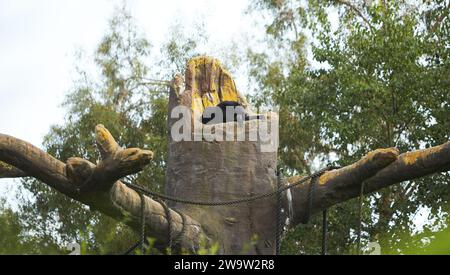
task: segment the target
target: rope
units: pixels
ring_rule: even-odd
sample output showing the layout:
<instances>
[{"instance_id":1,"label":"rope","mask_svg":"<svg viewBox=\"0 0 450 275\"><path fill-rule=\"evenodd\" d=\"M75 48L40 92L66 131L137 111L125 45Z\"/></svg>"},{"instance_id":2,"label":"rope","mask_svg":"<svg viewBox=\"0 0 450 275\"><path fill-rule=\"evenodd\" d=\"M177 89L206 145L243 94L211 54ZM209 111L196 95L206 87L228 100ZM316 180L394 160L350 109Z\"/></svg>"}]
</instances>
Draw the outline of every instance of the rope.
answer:
<instances>
[{"instance_id":1,"label":"rope","mask_svg":"<svg viewBox=\"0 0 450 275\"><path fill-rule=\"evenodd\" d=\"M155 200L160 203L164 209L166 217L168 224L168 242L169 254L171 254L174 245L181 243L181 242L186 230L186 217L184 213L180 212L175 209L172 210L180 215L182 220L182 228L180 232L177 237L173 241L173 237L172 216L169 207L161 200ZM139 192L141 199L141 229L140 240L134 244L123 253L124 255L128 255L137 248L141 245L141 251L144 256L145 252L145 204L144 195Z\"/></svg>"},{"instance_id":2,"label":"rope","mask_svg":"<svg viewBox=\"0 0 450 275\"><path fill-rule=\"evenodd\" d=\"M283 229L281 214L282 201L281 192L277 192L277 201L276 218L276 222L277 226L276 227L276 255L280 255L281 247L281 237ZM282 184L282 173L280 169L277 172L277 187L278 191L281 188Z\"/></svg>"},{"instance_id":3,"label":"rope","mask_svg":"<svg viewBox=\"0 0 450 275\"><path fill-rule=\"evenodd\" d=\"M172 252L172 238L173 234L172 221L172 216L169 208L164 201L156 199L157 203L158 201L164 209L168 225L168 235L167 239L168 246L167 244L168 250L168 254L170 255Z\"/></svg>"},{"instance_id":4,"label":"rope","mask_svg":"<svg viewBox=\"0 0 450 275\"><path fill-rule=\"evenodd\" d=\"M226 206L250 202L276 195L277 195L277 217L276 240L276 250L277 256L280 252L281 244L281 237L283 229L281 214L281 206L282 204L281 193L296 186L305 182L310 179L310 190L308 196L309 203L307 213L308 213L307 218L308 221L311 214L312 204L312 199L315 187L315 179L317 178L327 171L333 170L340 167L328 166L308 176L301 178L295 183L282 186L281 173L277 171L277 189L273 191L250 197L226 201L205 201L184 199L163 194L152 191L142 186L126 181L122 181L125 185L139 193L142 197L145 195L153 197L156 201L160 203L164 209L168 225L168 243L169 253L171 253L174 244L173 239L172 217L170 211L170 210L163 200L187 204L206 206ZM141 206L141 221L143 225L141 231L141 240L130 248L125 254L128 254L136 248L140 243L143 250L145 239L145 227L144 206ZM173 210L181 216L182 220L182 230L175 240L175 244L180 243L185 232L186 222L186 218L184 214L175 210ZM141 203L143 203L144 199L141 199Z\"/></svg>"},{"instance_id":5,"label":"rope","mask_svg":"<svg viewBox=\"0 0 450 275\"><path fill-rule=\"evenodd\" d=\"M321 254L324 255L328 254L327 253L327 243L328 239L327 236L328 232L327 219L327 209L324 209L322 213L322 250Z\"/></svg>"},{"instance_id":6,"label":"rope","mask_svg":"<svg viewBox=\"0 0 450 275\"><path fill-rule=\"evenodd\" d=\"M316 177L311 177L308 194L307 207L305 218L305 223L309 223L309 222L311 215L315 190L316 187L315 180Z\"/></svg>"},{"instance_id":7,"label":"rope","mask_svg":"<svg viewBox=\"0 0 450 275\"><path fill-rule=\"evenodd\" d=\"M272 191L258 195L226 201L208 201L192 200L184 199L163 194L152 191L146 188L136 184L130 182L122 181L126 186L138 192L142 192L143 194L161 199L179 203L196 205L205 206L222 206L246 203L269 197L287 190L305 182L310 179L315 178L321 175L325 172L330 170L337 169L337 167L332 166L328 166L310 175L303 178L292 184L283 186Z\"/></svg>"},{"instance_id":8,"label":"rope","mask_svg":"<svg viewBox=\"0 0 450 275\"><path fill-rule=\"evenodd\" d=\"M141 206L141 234L140 238L141 246L141 252L143 256L145 253L145 214L145 198L143 194L140 194Z\"/></svg>"},{"instance_id":9,"label":"rope","mask_svg":"<svg viewBox=\"0 0 450 275\"><path fill-rule=\"evenodd\" d=\"M141 228L140 237L139 241L134 244L123 253L124 255L128 255L133 251L140 246L142 255L146 254L145 253L145 198L143 194L139 192L140 197L141 207Z\"/></svg>"},{"instance_id":10,"label":"rope","mask_svg":"<svg viewBox=\"0 0 450 275\"><path fill-rule=\"evenodd\" d=\"M361 247L361 241L362 223L362 210L364 195L364 182L362 182L361 185L359 197L358 212L358 221L357 240L357 255L361 255L362 254Z\"/></svg>"},{"instance_id":11,"label":"rope","mask_svg":"<svg viewBox=\"0 0 450 275\"><path fill-rule=\"evenodd\" d=\"M315 177L311 177L311 182L310 180L309 188L306 214L305 215L305 223L309 223L311 215L316 187L316 181L318 178L318 176L313 176ZM327 209L322 210L322 224L321 255L326 255L327 251L327 240L328 242L327 236L328 232L327 217Z\"/></svg>"},{"instance_id":12,"label":"rope","mask_svg":"<svg viewBox=\"0 0 450 275\"><path fill-rule=\"evenodd\" d=\"M140 246L141 242L142 241L139 241L134 244L123 253L123 255L128 255L138 247Z\"/></svg>"},{"instance_id":13,"label":"rope","mask_svg":"<svg viewBox=\"0 0 450 275\"><path fill-rule=\"evenodd\" d=\"M181 244L182 240L186 230L186 216L181 212L175 209L172 210L174 211L181 216L182 220L182 228L179 234L175 239L173 245Z\"/></svg>"},{"instance_id":14,"label":"rope","mask_svg":"<svg viewBox=\"0 0 450 275\"><path fill-rule=\"evenodd\" d=\"M180 232L176 238L174 240L173 235L173 226L172 224L173 220L171 212L170 213L171 210L164 201L157 199L155 200L160 203L163 206L165 213L168 225L168 241L167 239L168 246L168 250L169 248L168 254L172 254L172 251L175 245L179 244L181 242L186 230L186 216L181 212L175 209L173 209L173 211L181 216L182 222L182 228Z\"/></svg>"}]
</instances>

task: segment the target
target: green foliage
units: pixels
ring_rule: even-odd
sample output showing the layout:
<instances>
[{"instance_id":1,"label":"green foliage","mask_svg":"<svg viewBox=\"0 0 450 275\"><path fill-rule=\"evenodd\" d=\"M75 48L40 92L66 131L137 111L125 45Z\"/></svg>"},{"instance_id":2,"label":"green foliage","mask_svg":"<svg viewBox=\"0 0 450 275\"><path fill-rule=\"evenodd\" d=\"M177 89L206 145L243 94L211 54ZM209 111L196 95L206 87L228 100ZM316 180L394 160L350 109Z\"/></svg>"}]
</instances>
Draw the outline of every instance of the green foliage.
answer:
<instances>
[{"instance_id":1,"label":"green foliage","mask_svg":"<svg viewBox=\"0 0 450 275\"><path fill-rule=\"evenodd\" d=\"M7 255L15 254L19 255L30 254L59 254L62 252L57 244L47 239L39 238L26 230L26 226L20 218L20 214L6 207L5 199L0 199L0 255L8 254Z\"/></svg>"},{"instance_id":2,"label":"green foliage","mask_svg":"<svg viewBox=\"0 0 450 275\"><path fill-rule=\"evenodd\" d=\"M276 1L260 0L255 6L272 15L266 30L271 44L280 43L283 47L268 48L261 52L249 51L249 60L252 65L250 73L260 93L255 96L254 103L264 106L278 105L280 109L280 152L281 162L288 174L309 171L321 164L334 161L340 165L347 165L357 160L372 149L396 146L401 152L438 145L449 140L450 116L450 91L448 83L449 68L448 19L448 9L445 1L419 3L414 1L374 1L372 5L351 1ZM415 234L414 215L425 206L431 211L430 220L436 219L440 221L428 228L433 231L447 227L448 214L442 206L449 205L449 173L406 182L369 196L365 200L363 241L379 241L383 252L394 249L400 253L408 247L424 247L419 239L410 237ZM356 201L349 201L331 209L330 250L334 254L352 253L357 223ZM312 226L295 228L284 244L285 253L318 253L320 227L316 221ZM312 54L313 64L308 64L307 59L308 52Z\"/></svg>"},{"instance_id":3,"label":"green foliage","mask_svg":"<svg viewBox=\"0 0 450 275\"><path fill-rule=\"evenodd\" d=\"M220 248L220 244L219 243L215 243L209 246L206 240L203 236L200 240L199 248L197 252L198 255L217 255Z\"/></svg>"},{"instance_id":4,"label":"green foliage","mask_svg":"<svg viewBox=\"0 0 450 275\"><path fill-rule=\"evenodd\" d=\"M161 73L159 77L166 78L172 77L176 73L184 72L185 70L186 61L193 57L200 55L199 46L205 43L208 39L203 25L195 25L196 33L189 33L183 25L179 22L175 22L170 28L171 36L164 44L161 51L162 55L159 64L161 68L164 68L163 73Z\"/></svg>"},{"instance_id":5,"label":"green foliage","mask_svg":"<svg viewBox=\"0 0 450 275\"><path fill-rule=\"evenodd\" d=\"M157 66L150 67L146 64L166 64L159 60L150 60L151 44L138 30L132 18L124 8L116 10L109 24L109 30L101 40L93 58L87 58L80 55L80 65L76 65L77 75L73 86L62 106L68 110L64 124L52 126L49 133L45 136L43 145L48 153L63 161L74 156L82 157L94 163L100 158L93 135L95 124L104 124L122 147L150 148L155 154L154 159L141 174L132 176L138 183L158 192L163 192L167 143L167 133L166 118L168 99L168 86L155 83L154 78L168 80L191 57L197 54L195 35L190 38L180 37L176 31L162 49L160 58L178 66L163 69ZM33 179L24 179L24 187L21 191L20 219L26 221L25 230L31 232L37 237L62 246L67 243L81 243L82 254L116 254L127 250L138 238L137 234L124 225L60 194L47 186ZM82 65L91 63L94 62L92 67Z\"/></svg>"}]
</instances>

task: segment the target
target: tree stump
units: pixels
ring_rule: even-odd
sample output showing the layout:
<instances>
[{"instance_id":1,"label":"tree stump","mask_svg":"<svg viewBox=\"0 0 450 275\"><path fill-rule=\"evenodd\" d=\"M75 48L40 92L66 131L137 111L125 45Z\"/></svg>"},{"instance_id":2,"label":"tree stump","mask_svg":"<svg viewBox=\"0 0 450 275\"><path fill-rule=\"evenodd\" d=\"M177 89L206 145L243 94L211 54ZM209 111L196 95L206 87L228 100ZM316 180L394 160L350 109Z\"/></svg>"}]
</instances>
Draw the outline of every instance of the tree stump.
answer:
<instances>
[{"instance_id":1,"label":"tree stump","mask_svg":"<svg viewBox=\"0 0 450 275\"><path fill-rule=\"evenodd\" d=\"M245 98L237 91L234 81L218 60L208 57L197 57L188 62L184 81L181 75L175 76L170 92L168 122L169 132L168 159L166 177L166 193L172 196L195 200L210 201L227 201L276 190L276 176L277 154L276 149L269 152L262 150L263 142L260 137L252 141L247 137L256 132L258 120L245 121L243 130L246 138L242 141L236 141L237 122L230 122L213 125L196 124L201 127L195 130L194 122L198 122L205 108L216 105L223 101L238 101L248 112L252 112ZM203 206L175 203L170 205L182 211L202 224L207 235L218 242L220 254L275 254L276 213L277 209L276 196L252 202L228 206ZM208 141L200 137L198 141L191 140L175 141L172 137L172 127L179 119L171 117L172 110L178 106L185 106L191 116L186 123L192 125L192 140L196 137L206 130L235 137L233 141Z\"/></svg>"}]
</instances>

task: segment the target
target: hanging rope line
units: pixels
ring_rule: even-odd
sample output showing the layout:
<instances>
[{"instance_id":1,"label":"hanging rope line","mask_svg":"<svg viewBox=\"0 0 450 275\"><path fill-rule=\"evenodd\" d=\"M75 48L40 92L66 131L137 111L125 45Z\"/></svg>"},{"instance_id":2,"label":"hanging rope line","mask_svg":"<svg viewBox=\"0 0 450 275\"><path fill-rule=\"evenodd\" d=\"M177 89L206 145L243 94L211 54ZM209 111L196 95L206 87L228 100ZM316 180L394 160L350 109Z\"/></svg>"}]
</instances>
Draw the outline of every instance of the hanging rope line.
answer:
<instances>
[{"instance_id":1,"label":"hanging rope line","mask_svg":"<svg viewBox=\"0 0 450 275\"><path fill-rule=\"evenodd\" d=\"M316 185L315 182L315 178L311 178L311 180L309 184L308 196L307 201L307 206L305 216L305 222L306 224L309 223L311 215L313 203L315 192Z\"/></svg>"},{"instance_id":2,"label":"hanging rope line","mask_svg":"<svg viewBox=\"0 0 450 275\"><path fill-rule=\"evenodd\" d=\"M305 223L309 223L311 215L316 187L316 182L318 178L319 177L313 177L310 182L309 187L308 195L306 212L305 217ZM327 251L327 243L328 239L327 238L328 231L327 218L327 209L322 210L322 229L321 250L321 255L326 255Z\"/></svg>"},{"instance_id":3,"label":"hanging rope line","mask_svg":"<svg viewBox=\"0 0 450 275\"><path fill-rule=\"evenodd\" d=\"M361 243L362 227L362 211L364 196L364 187L365 183L362 182L360 190L358 208L358 217L357 240L357 246L356 250L357 255L362 255ZM328 237L327 208L322 211L322 238L321 255L327 255ZM310 218L312 209L313 203L316 187L316 181L317 177L313 177L310 182L308 195L307 208L305 218L305 223L309 223Z\"/></svg>"},{"instance_id":4,"label":"hanging rope line","mask_svg":"<svg viewBox=\"0 0 450 275\"><path fill-rule=\"evenodd\" d=\"M281 215L282 215L281 211L282 205L282 199L281 192L277 192L277 199L276 220L276 225L277 223L276 230L276 239L275 237L276 245L276 255L280 255L281 249L281 237L283 230L283 224ZM281 169L277 169L277 189L279 190L282 186L282 173Z\"/></svg>"},{"instance_id":5,"label":"hanging rope line","mask_svg":"<svg viewBox=\"0 0 450 275\"><path fill-rule=\"evenodd\" d=\"M186 216L181 212L175 209L172 210L174 211L181 216L182 220L182 228L179 234L175 239L173 244L175 245L173 246L180 245L181 247L181 243L186 230Z\"/></svg>"},{"instance_id":6,"label":"hanging rope line","mask_svg":"<svg viewBox=\"0 0 450 275\"><path fill-rule=\"evenodd\" d=\"M138 241L124 252L123 255L128 255L141 245L141 241Z\"/></svg>"},{"instance_id":7,"label":"hanging rope line","mask_svg":"<svg viewBox=\"0 0 450 275\"><path fill-rule=\"evenodd\" d=\"M171 209L180 216L182 220L182 228L180 232L176 238L174 240L173 235L174 235L173 228L173 220L171 212L171 210L164 201L156 198L155 201L159 202L163 207L164 209L168 225L168 234L167 238L168 250L168 254L172 254L172 252L174 249L176 245L180 244L185 233L186 229L186 216L181 212L175 209Z\"/></svg>"},{"instance_id":8,"label":"hanging rope line","mask_svg":"<svg viewBox=\"0 0 450 275\"><path fill-rule=\"evenodd\" d=\"M145 198L143 194L140 194L141 206L141 234L140 238L141 246L141 252L143 256L145 253L145 214Z\"/></svg>"},{"instance_id":9,"label":"hanging rope line","mask_svg":"<svg viewBox=\"0 0 450 275\"><path fill-rule=\"evenodd\" d=\"M328 233L327 216L327 209L324 209L322 213L322 249L321 253L322 255L326 255L327 253Z\"/></svg>"},{"instance_id":10,"label":"hanging rope line","mask_svg":"<svg viewBox=\"0 0 450 275\"><path fill-rule=\"evenodd\" d=\"M173 249L175 245L180 244L185 233L186 229L186 216L181 212L175 209L171 209L181 216L182 222L182 228L178 236L173 241L173 231L171 210L170 209L165 202L159 199L155 198L155 202L156 201L161 204L164 209L168 225L168 241L167 239L168 247L168 254L171 254ZM146 227L145 220L145 197L142 192L138 192L141 198L141 225L140 240L133 245L127 250L122 254L128 255L140 246L142 255L146 254L145 253L145 225Z\"/></svg>"},{"instance_id":11,"label":"hanging rope line","mask_svg":"<svg viewBox=\"0 0 450 275\"><path fill-rule=\"evenodd\" d=\"M172 216L169 208L165 202L157 199L156 201L160 203L163 206L168 225L168 234L167 241L168 253L169 255L172 254L173 239L172 241L173 236L172 217Z\"/></svg>"},{"instance_id":12,"label":"hanging rope line","mask_svg":"<svg viewBox=\"0 0 450 275\"><path fill-rule=\"evenodd\" d=\"M169 208L164 201L170 201L179 203L203 206L227 206L251 202L269 197L277 194L277 208L276 243L276 253L279 254L281 246L281 239L283 228L281 214L282 202L281 193L305 182L311 179L308 194L308 200L307 221L311 215L312 199L314 192L316 179L326 172L332 170L340 168L336 166L328 166L308 176L303 177L294 183L283 186L282 182L281 173L277 171L277 189L269 192L249 197L226 201L205 201L184 199L167 195L152 191L140 185L126 181L122 181L125 185L138 193L142 196L146 195L152 197L156 201L160 203L164 209L168 225L168 243L169 253L171 253L174 244L180 243L185 232L186 222L186 218L184 214L174 209L171 209L180 215L182 219L182 229L174 243L173 240L172 217ZM140 244L143 248L145 244L145 219L141 218L142 227L141 228L141 240L127 250L124 254L128 254L135 250ZM144 206L141 206L141 217L144 217ZM141 199L141 203L144 203L144 199Z\"/></svg>"},{"instance_id":13,"label":"hanging rope line","mask_svg":"<svg viewBox=\"0 0 450 275\"><path fill-rule=\"evenodd\" d=\"M127 255L128 255L133 251L140 246L142 255L146 254L145 253L145 198L143 194L139 193L140 197L141 206L140 210L141 214L141 229L140 240L133 245L122 254Z\"/></svg>"},{"instance_id":14,"label":"hanging rope line","mask_svg":"<svg viewBox=\"0 0 450 275\"><path fill-rule=\"evenodd\" d=\"M361 242L362 224L362 211L364 195L364 184L365 186L364 180L361 184L360 192L359 196L358 213L358 221L357 240L357 255L361 255L362 254L361 247Z\"/></svg>"}]
</instances>

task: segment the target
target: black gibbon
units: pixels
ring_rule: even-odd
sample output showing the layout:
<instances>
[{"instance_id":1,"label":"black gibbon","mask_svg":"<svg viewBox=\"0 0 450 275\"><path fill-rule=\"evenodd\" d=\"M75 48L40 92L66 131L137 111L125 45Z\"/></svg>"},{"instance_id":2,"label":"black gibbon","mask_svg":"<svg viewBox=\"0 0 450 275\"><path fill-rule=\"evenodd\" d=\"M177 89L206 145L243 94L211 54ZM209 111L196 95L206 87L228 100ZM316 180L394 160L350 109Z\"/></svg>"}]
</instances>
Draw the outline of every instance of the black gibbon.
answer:
<instances>
[{"instance_id":1,"label":"black gibbon","mask_svg":"<svg viewBox=\"0 0 450 275\"><path fill-rule=\"evenodd\" d=\"M245 110L242 105L237 102L233 101L222 101L217 106L213 107L207 107L204 111L201 119L203 124L207 124L209 125L234 121L246 121L256 119L262 119L265 117L262 115L249 115ZM227 117L227 106L231 112L232 116ZM218 117L215 116L218 115Z\"/></svg>"}]
</instances>

